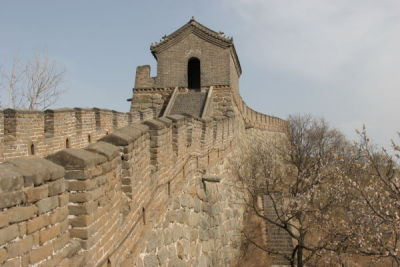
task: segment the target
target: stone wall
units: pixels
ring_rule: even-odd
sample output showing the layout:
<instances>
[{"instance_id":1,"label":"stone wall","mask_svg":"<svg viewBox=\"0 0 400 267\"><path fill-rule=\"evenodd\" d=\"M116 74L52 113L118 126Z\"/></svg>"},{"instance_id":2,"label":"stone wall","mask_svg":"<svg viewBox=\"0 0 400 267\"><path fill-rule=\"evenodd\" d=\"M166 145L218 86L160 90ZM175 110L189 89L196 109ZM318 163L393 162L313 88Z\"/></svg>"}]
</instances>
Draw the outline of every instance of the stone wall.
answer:
<instances>
[{"instance_id":1,"label":"stone wall","mask_svg":"<svg viewBox=\"0 0 400 267\"><path fill-rule=\"evenodd\" d=\"M83 258L75 253L80 249L80 243L70 238L69 224L68 219L69 212L68 208L69 196L66 190L67 186L65 178L64 168L44 159L36 158L22 158L12 160L5 164L0 164L0 265L5 266L26 266L30 265L47 266L54 266L60 263L65 264L80 264Z\"/></svg>"},{"instance_id":2,"label":"stone wall","mask_svg":"<svg viewBox=\"0 0 400 267\"><path fill-rule=\"evenodd\" d=\"M232 88L225 86L217 86L213 88L213 93L211 97L211 105L210 110L211 108L210 114L217 115L215 116L220 116L230 112L234 112L232 94L231 92Z\"/></svg>"},{"instance_id":3,"label":"stone wall","mask_svg":"<svg viewBox=\"0 0 400 267\"><path fill-rule=\"evenodd\" d=\"M151 77L151 70L150 65L145 65L141 66L138 66L136 70L135 84L135 88L151 88L155 86L154 82L154 78Z\"/></svg>"},{"instance_id":4,"label":"stone wall","mask_svg":"<svg viewBox=\"0 0 400 267\"><path fill-rule=\"evenodd\" d=\"M197 173L189 179L184 180L182 190L173 194L166 210L159 221L144 237L139 246L128 258L122 266L197 266L201 267L214 266L233 266L240 253L240 247L242 242L241 235L243 224L244 205L243 201L244 193L236 188L233 176L229 176L225 168L226 161L222 160L217 166L208 170L207 174Z\"/></svg>"},{"instance_id":5,"label":"stone wall","mask_svg":"<svg viewBox=\"0 0 400 267\"><path fill-rule=\"evenodd\" d=\"M155 113L155 117L161 116L163 113L168 103L175 88L169 87L171 88L151 88L133 88L133 95L131 107L131 112L140 112L149 108L153 109Z\"/></svg>"},{"instance_id":6,"label":"stone wall","mask_svg":"<svg viewBox=\"0 0 400 267\"><path fill-rule=\"evenodd\" d=\"M230 84L230 67L229 69L230 52L230 48L222 48L200 38L193 33L186 36L179 42L157 54L157 75L155 78L155 87L171 87L175 86L186 87L188 86L188 79L187 74L188 62L190 58L195 57L200 60L201 80L201 86L210 86L216 84Z\"/></svg>"},{"instance_id":7,"label":"stone wall","mask_svg":"<svg viewBox=\"0 0 400 267\"><path fill-rule=\"evenodd\" d=\"M146 245L144 237L156 230L167 210L186 187L185 183L194 183L199 188L200 174L206 173L224 159L233 148L232 144L241 124L233 115L202 120L176 115L169 118L153 119L123 127L101 138L98 142L91 144L83 149L65 149L49 155L45 159L37 158L22 158L10 160L0 165L0 264L7 266L26 266L30 265L45 266L102 266L106 264L113 266L119 266ZM209 193L203 193L208 198L200 200L205 207L225 207L229 201L221 199L216 192L227 190L211 184ZM213 216L214 224L211 228L215 227L219 217L212 214L210 209L198 216ZM214 256L207 256L207 261L214 262ZM227 242L223 247L228 248L231 243Z\"/></svg>"},{"instance_id":8,"label":"stone wall","mask_svg":"<svg viewBox=\"0 0 400 267\"><path fill-rule=\"evenodd\" d=\"M286 132L287 126L287 122L284 120L277 117L264 114L256 111L247 106L236 89L226 85L214 85L211 97L211 101L205 113L210 116L217 116L224 115L228 113L235 112L241 117L246 124L246 127L253 127L259 129L275 132ZM134 89L134 93L131 108L131 112L139 112L145 109L152 108L156 116L162 116L170 100L174 90L174 88L146 88L144 89ZM188 90L183 87L178 87L179 90Z\"/></svg>"},{"instance_id":9,"label":"stone wall","mask_svg":"<svg viewBox=\"0 0 400 267\"><path fill-rule=\"evenodd\" d=\"M235 104L235 109L239 115L243 120L245 122L246 128L254 128L264 130L271 132L278 132L287 133L287 121L277 117L264 114L256 111L252 109L246 104L242 98L239 93L233 90L231 93L231 97Z\"/></svg>"},{"instance_id":10,"label":"stone wall","mask_svg":"<svg viewBox=\"0 0 400 267\"><path fill-rule=\"evenodd\" d=\"M66 148L82 148L121 127L137 122L148 119L153 118L153 110L149 109L143 109L139 111L127 113L123 113L111 110L99 109L84 109L76 108L74 109L58 109L42 111L12 110L13 109L0 110L0 162L13 158L33 155L42 157Z\"/></svg>"}]
</instances>

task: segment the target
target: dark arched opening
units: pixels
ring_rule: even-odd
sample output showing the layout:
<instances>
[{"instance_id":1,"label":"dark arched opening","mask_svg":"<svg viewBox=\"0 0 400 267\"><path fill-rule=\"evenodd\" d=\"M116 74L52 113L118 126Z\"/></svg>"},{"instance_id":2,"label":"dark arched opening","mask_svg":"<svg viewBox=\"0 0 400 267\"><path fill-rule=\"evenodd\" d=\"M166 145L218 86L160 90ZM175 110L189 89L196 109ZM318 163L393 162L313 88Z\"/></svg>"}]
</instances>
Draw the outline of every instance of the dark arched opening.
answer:
<instances>
[{"instance_id":1,"label":"dark arched opening","mask_svg":"<svg viewBox=\"0 0 400 267\"><path fill-rule=\"evenodd\" d=\"M33 143L30 145L30 155L35 155L35 147Z\"/></svg>"},{"instance_id":2,"label":"dark arched opening","mask_svg":"<svg viewBox=\"0 0 400 267\"><path fill-rule=\"evenodd\" d=\"M193 89L200 89L201 85L201 81L200 72L201 74L200 67L200 60L197 58L193 58L190 58L188 62L188 88Z\"/></svg>"}]
</instances>

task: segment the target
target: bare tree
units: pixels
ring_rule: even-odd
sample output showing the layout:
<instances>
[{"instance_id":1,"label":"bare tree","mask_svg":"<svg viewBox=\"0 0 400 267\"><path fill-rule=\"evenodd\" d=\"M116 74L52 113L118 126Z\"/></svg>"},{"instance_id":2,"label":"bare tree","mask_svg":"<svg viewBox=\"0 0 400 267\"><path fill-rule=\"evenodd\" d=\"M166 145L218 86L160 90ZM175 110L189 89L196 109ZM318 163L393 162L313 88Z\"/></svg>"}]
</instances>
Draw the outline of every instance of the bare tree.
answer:
<instances>
[{"instance_id":1,"label":"bare tree","mask_svg":"<svg viewBox=\"0 0 400 267\"><path fill-rule=\"evenodd\" d=\"M3 107L8 107L16 109L46 109L57 101L59 97L65 90L62 86L64 82L65 74L65 69L54 61L49 59L48 55L45 53L37 53L33 58L24 63L23 64L19 58L15 58L9 69L7 70L3 68L0 73L0 86L6 94L2 96L6 99L3 104Z\"/></svg>"},{"instance_id":2,"label":"bare tree","mask_svg":"<svg viewBox=\"0 0 400 267\"><path fill-rule=\"evenodd\" d=\"M276 144L268 144L262 139L253 138L241 152L242 156L233 164L233 169L251 196L249 205L256 215L262 218L268 225L280 229L288 235L294 242L290 252L286 253L262 244L255 245L270 254L284 257L293 266L316 265L321 264L321 260L330 260L341 251L346 250L342 246L347 237L346 232L336 220L341 207L343 207L346 195L342 189L344 174L341 170L342 161L340 155L345 155L347 143L343 136L336 130L329 127L325 121L306 116L290 116L289 121L288 137L286 141ZM261 195L269 205L269 214L264 213L257 204L257 197Z\"/></svg>"},{"instance_id":3,"label":"bare tree","mask_svg":"<svg viewBox=\"0 0 400 267\"><path fill-rule=\"evenodd\" d=\"M400 147L393 141L392 146L393 150L391 154L385 149L380 149L371 143L364 126L363 131L359 131L360 141L356 143L355 152L353 156L352 164L348 166L348 177L351 179L347 190L352 196L349 202L345 220L346 226L352 234L348 241L349 253L371 256L380 259L385 259L392 260L392 266L400 266L400 171L399 167L400 151Z\"/></svg>"},{"instance_id":4,"label":"bare tree","mask_svg":"<svg viewBox=\"0 0 400 267\"><path fill-rule=\"evenodd\" d=\"M360 141L350 144L338 130L330 128L325 121L306 116L290 116L287 138L284 142L267 142L265 138L256 138L252 136L250 141L245 144L233 164L233 170L243 183L244 188L248 190L250 196L249 207L256 215L264 220L269 228L278 228L293 240L291 252L255 242L248 234L244 233L250 243L270 254L285 258L293 266L326 266L331 265L348 266L356 262L363 261L363 266L400 266L400 146L393 142L391 153L372 145L364 129L359 132ZM264 198L267 208L262 211L257 202L260 195Z\"/></svg>"}]
</instances>

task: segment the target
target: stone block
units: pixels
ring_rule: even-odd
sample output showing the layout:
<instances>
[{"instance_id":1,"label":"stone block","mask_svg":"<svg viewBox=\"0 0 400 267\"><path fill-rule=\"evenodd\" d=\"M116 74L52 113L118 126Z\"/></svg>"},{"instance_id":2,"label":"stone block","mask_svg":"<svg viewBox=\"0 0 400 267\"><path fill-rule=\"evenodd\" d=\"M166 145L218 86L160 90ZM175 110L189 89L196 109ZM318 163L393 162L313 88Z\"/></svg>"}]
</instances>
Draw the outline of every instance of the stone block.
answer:
<instances>
[{"instance_id":1,"label":"stone block","mask_svg":"<svg viewBox=\"0 0 400 267\"><path fill-rule=\"evenodd\" d=\"M69 263L68 267L71 266L85 266L84 261L85 263L85 259L84 255L77 255L73 256L73 257L68 260L70 260Z\"/></svg>"},{"instance_id":2,"label":"stone block","mask_svg":"<svg viewBox=\"0 0 400 267\"><path fill-rule=\"evenodd\" d=\"M7 227L0 229L0 246L14 239L19 236L19 230L17 225L15 224L14 224Z\"/></svg>"},{"instance_id":3,"label":"stone block","mask_svg":"<svg viewBox=\"0 0 400 267\"><path fill-rule=\"evenodd\" d=\"M0 193L0 208L8 208L22 203L25 202L26 198L24 193L22 192L24 191L15 191L13 192L4 192Z\"/></svg>"},{"instance_id":4,"label":"stone block","mask_svg":"<svg viewBox=\"0 0 400 267\"><path fill-rule=\"evenodd\" d=\"M65 247L67 243L72 242L77 242L79 246L80 246L78 241L74 240L75 241L71 241L69 233L65 233L65 232L58 237L54 240L52 242L54 250L57 251Z\"/></svg>"},{"instance_id":5,"label":"stone block","mask_svg":"<svg viewBox=\"0 0 400 267\"><path fill-rule=\"evenodd\" d=\"M147 252L149 252L154 251L159 244L158 243L158 238L157 233L154 232L150 234L147 239L147 244L146 249L147 247Z\"/></svg>"},{"instance_id":6,"label":"stone block","mask_svg":"<svg viewBox=\"0 0 400 267\"><path fill-rule=\"evenodd\" d=\"M53 239L59 235L60 235L61 231L60 224L56 224L39 232L40 244L41 245L46 242L52 239Z\"/></svg>"},{"instance_id":7,"label":"stone block","mask_svg":"<svg viewBox=\"0 0 400 267\"><path fill-rule=\"evenodd\" d=\"M85 180L91 178L91 175L85 170L67 170L65 174L65 179L70 180L68 179L81 180Z\"/></svg>"},{"instance_id":8,"label":"stone block","mask_svg":"<svg viewBox=\"0 0 400 267\"><path fill-rule=\"evenodd\" d=\"M95 188L96 188L96 184L94 180L70 180L66 183L68 183L68 189L71 191L82 191L91 190Z\"/></svg>"},{"instance_id":9,"label":"stone block","mask_svg":"<svg viewBox=\"0 0 400 267\"><path fill-rule=\"evenodd\" d=\"M168 262L168 267L186 267L187 265L184 261L179 258L175 256L176 257L172 257Z\"/></svg>"},{"instance_id":10,"label":"stone block","mask_svg":"<svg viewBox=\"0 0 400 267\"><path fill-rule=\"evenodd\" d=\"M0 264L2 264L8 257L8 253L6 249L4 248L0 248Z\"/></svg>"},{"instance_id":11,"label":"stone block","mask_svg":"<svg viewBox=\"0 0 400 267\"><path fill-rule=\"evenodd\" d=\"M102 155L85 150L81 149L65 149L54 154L47 156L47 159L53 162L62 166L67 170L81 170L93 167L106 161L106 157L102 156Z\"/></svg>"},{"instance_id":12,"label":"stone block","mask_svg":"<svg viewBox=\"0 0 400 267\"><path fill-rule=\"evenodd\" d=\"M55 211L53 213L49 214L50 223L52 224L56 224L56 223L64 221L67 218L68 214L68 208L67 206L63 206L62 208L55 209Z\"/></svg>"},{"instance_id":13,"label":"stone block","mask_svg":"<svg viewBox=\"0 0 400 267\"><path fill-rule=\"evenodd\" d=\"M2 192L6 192L15 191L21 189L24 185L24 180L22 174L18 172L17 168L10 164L4 163L0 165L0 193Z\"/></svg>"},{"instance_id":14,"label":"stone block","mask_svg":"<svg viewBox=\"0 0 400 267\"><path fill-rule=\"evenodd\" d=\"M17 258L10 259L3 263L2 267L20 267L21 265L21 258L17 257Z\"/></svg>"},{"instance_id":15,"label":"stone block","mask_svg":"<svg viewBox=\"0 0 400 267\"><path fill-rule=\"evenodd\" d=\"M53 163L52 162L42 158L17 158L9 161L9 163L17 167L19 172L23 175L25 183L25 187L33 184L38 185L42 184L45 181L58 179L64 176L64 168Z\"/></svg>"},{"instance_id":16,"label":"stone block","mask_svg":"<svg viewBox=\"0 0 400 267\"><path fill-rule=\"evenodd\" d=\"M119 149L118 147L106 142L101 141L97 141L99 142L94 143L85 148L86 150L103 155L104 156L109 160L111 160L118 156L119 154Z\"/></svg>"},{"instance_id":17,"label":"stone block","mask_svg":"<svg viewBox=\"0 0 400 267\"><path fill-rule=\"evenodd\" d=\"M69 202L69 194L65 193L66 194L62 194L58 196L59 202L59 206L61 207L66 206Z\"/></svg>"},{"instance_id":18,"label":"stone block","mask_svg":"<svg viewBox=\"0 0 400 267\"><path fill-rule=\"evenodd\" d=\"M37 187L28 187L24 189L24 192L26 196L26 200L28 203L32 203L37 201L48 197L48 186L49 185L45 184Z\"/></svg>"},{"instance_id":19,"label":"stone block","mask_svg":"<svg viewBox=\"0 0 400 267\"><path fill-rule=\"evenodd\" d=\"M52 196L54 197L49 197L38 201L37 203L36 201L36 205L38 208L38 213L41 214L45 213L49 211L58 207L58 196Z\"/></svg>"},{"instance_id":20,"label":"stone block","mask_svg":"<svg viewBox=\"0 0 400 267\"><path fill-rule=\"evenodd\" d=\"M33 206L25 206L27 207L22 206L14 207L10 209L6 212L9 222L13 223L18 222L20 222L29 219L33 217L37 214L38 210L36 206L32 205Z\"/></svg>"},{"instance_id":21,"label":"stone block","mask_svg":"<svg viewBox=\"0 0 400 267\"><path fill-rule=\"evenodd\" d=\"M43 215L38 217L37 217L27 222L27 233L29 234L35 232L40 229L44 227L50 223L50 219L48 215Z\"/></svg>"},{"instance_id":22,"label":"stone block","mask_svg":"<svg viewBox=\"0 0 400 267\"><path fill-rule=\"evenodd\" d=\"M66 183L64 179L59 179L59 180L52 182L48 184L48 190L50 198L52 196L58 195L64 192L65 192L66 188Z\"/></svg>"},{"instance_id":23,"label":"stone block","mask_svg":"<svg viewBox=\"0 0 400 267\"><path fill-rule=\"evenodd\" d=\"M38 248L31 250L29 254L31 264L34 264L46 258L51 255L52 255L53 251L53 248L51 243L50 243L48 244L47 244Z\"/></svg>"},{"instance_id":24,"label":"stone block","mask_svg":"<svg viewBox=\"0 0 400 267\"><path fill-rule=\"evenodd\" d=\"M154 119L146 121L145 121L142 123L148 126L150 130L159 130L163 129L167 127L165 123L159 120Z\"/></svg>"},{"instance_id":25,"label":"stone block","mask_svg":"<svg viewBox=\"0 0 400 267\"><path fill-rule=\"evenodd\" d=\"M92 201L81 204L72 204L68 206L69 212L69 214L74 215L89 215L93 213L97 210L98 206L98 202L96 201Z\"/></svg>"},{"instance_id":26,"label":"stone block","mask_svg":"<svg viewBox=\"0 0 400 267\"><path fill-rule=\"evenodd\" d=\"M158 259L156 255L152 254L148 254L150 255L146 255L143 259L144 266L149 267L158 267L159 265Z\"/></svg>"},{"instance_id":27,"label":"stone block","mask_svg":"<svg viewBox=\"0 0 400 267\"><path fill-rule=\"evenodd\" d=\"M116 146L126 146L132 143L148 131L149 127L141 123L136 123L129 126L125 127L124 127L115 131L111 134L104 137L99 140L102 141L112 144Z\"/></svg>"},{"instance_id":28,"label":"stone block","mask_svg":"<svg viewBox=\"0 0 400 267\"><path fill-rule=\"evenodd\" d=\"M19 235L21 236L24 236L26 234L27 230L26 222L25 221L18 224L19 231Z\"/></svg>"},{"instance_id":29,"label":"stone block","mask_svg":"<svg viewBox=\"0 0 400 267\"><path fill-rule=\"evenodd\" d=\"M165 117L160 117L155 120L162 122L161 123L165 124L166 127L170 127L172 124L173 120L169 118Z\"/></svg>"},{"instance_id":30,"label":"stone block","mask_svg":"<svg viewBox=\"0 0 400 267\"><path fill-rule=\"evenodd\" d=\"M173 115L168 115L167 118L171 120L171 121L175 123L180 122L184 122L186 120L186 116L175 114Z\"/></svg>"},{"instance_id":31,"label":"stone block","mask_svg":"<svg viewBox=\"0 0 400 267\"><path fill-rule=\"evenodd\" d=\"M0 212L0 228L4 228L3 227L8 225L9 221L8 217L6 213L7 212Z\"/></svg>"},{"instance_id":32,"label":"stone block","mask_svg":"<svg viewBox=\"0 0 400 267\"><path fill-rule=\"evenodd\" d=\"M32 250L31 249L33 245L33 237L29 235L23 239L17 240L19 241L14 242L7 246L8 256L9 258L13 258L24 254L30 250Z\"/></svg>"}]
</instances>

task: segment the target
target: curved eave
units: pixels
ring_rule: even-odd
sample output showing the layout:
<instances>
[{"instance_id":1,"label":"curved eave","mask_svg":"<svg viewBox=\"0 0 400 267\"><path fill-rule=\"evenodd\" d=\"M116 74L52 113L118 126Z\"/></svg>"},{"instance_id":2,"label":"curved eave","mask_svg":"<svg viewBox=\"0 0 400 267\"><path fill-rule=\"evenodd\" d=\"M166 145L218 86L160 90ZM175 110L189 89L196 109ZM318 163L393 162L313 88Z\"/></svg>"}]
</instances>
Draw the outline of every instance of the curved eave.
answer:
<instances>
[{"instance_id":1,"label":"curved eave","mask_svg":"<svg viewBox=\"0 0 400 267\"><path fill-rule=\"evenodd\" d=\"M233 57L238 74L240 76L242 72L241 66L233 43L232 38L227 38L216 32L206 27L192 19L186 24L171 34L167 36L160 42L151 46L150 50L157 61L157 54L163 51L176 44L182 40L188 35L192 33L198 37L210 43L223 48L230 48L232 56Z\"/></svg>"}]
</instances>

